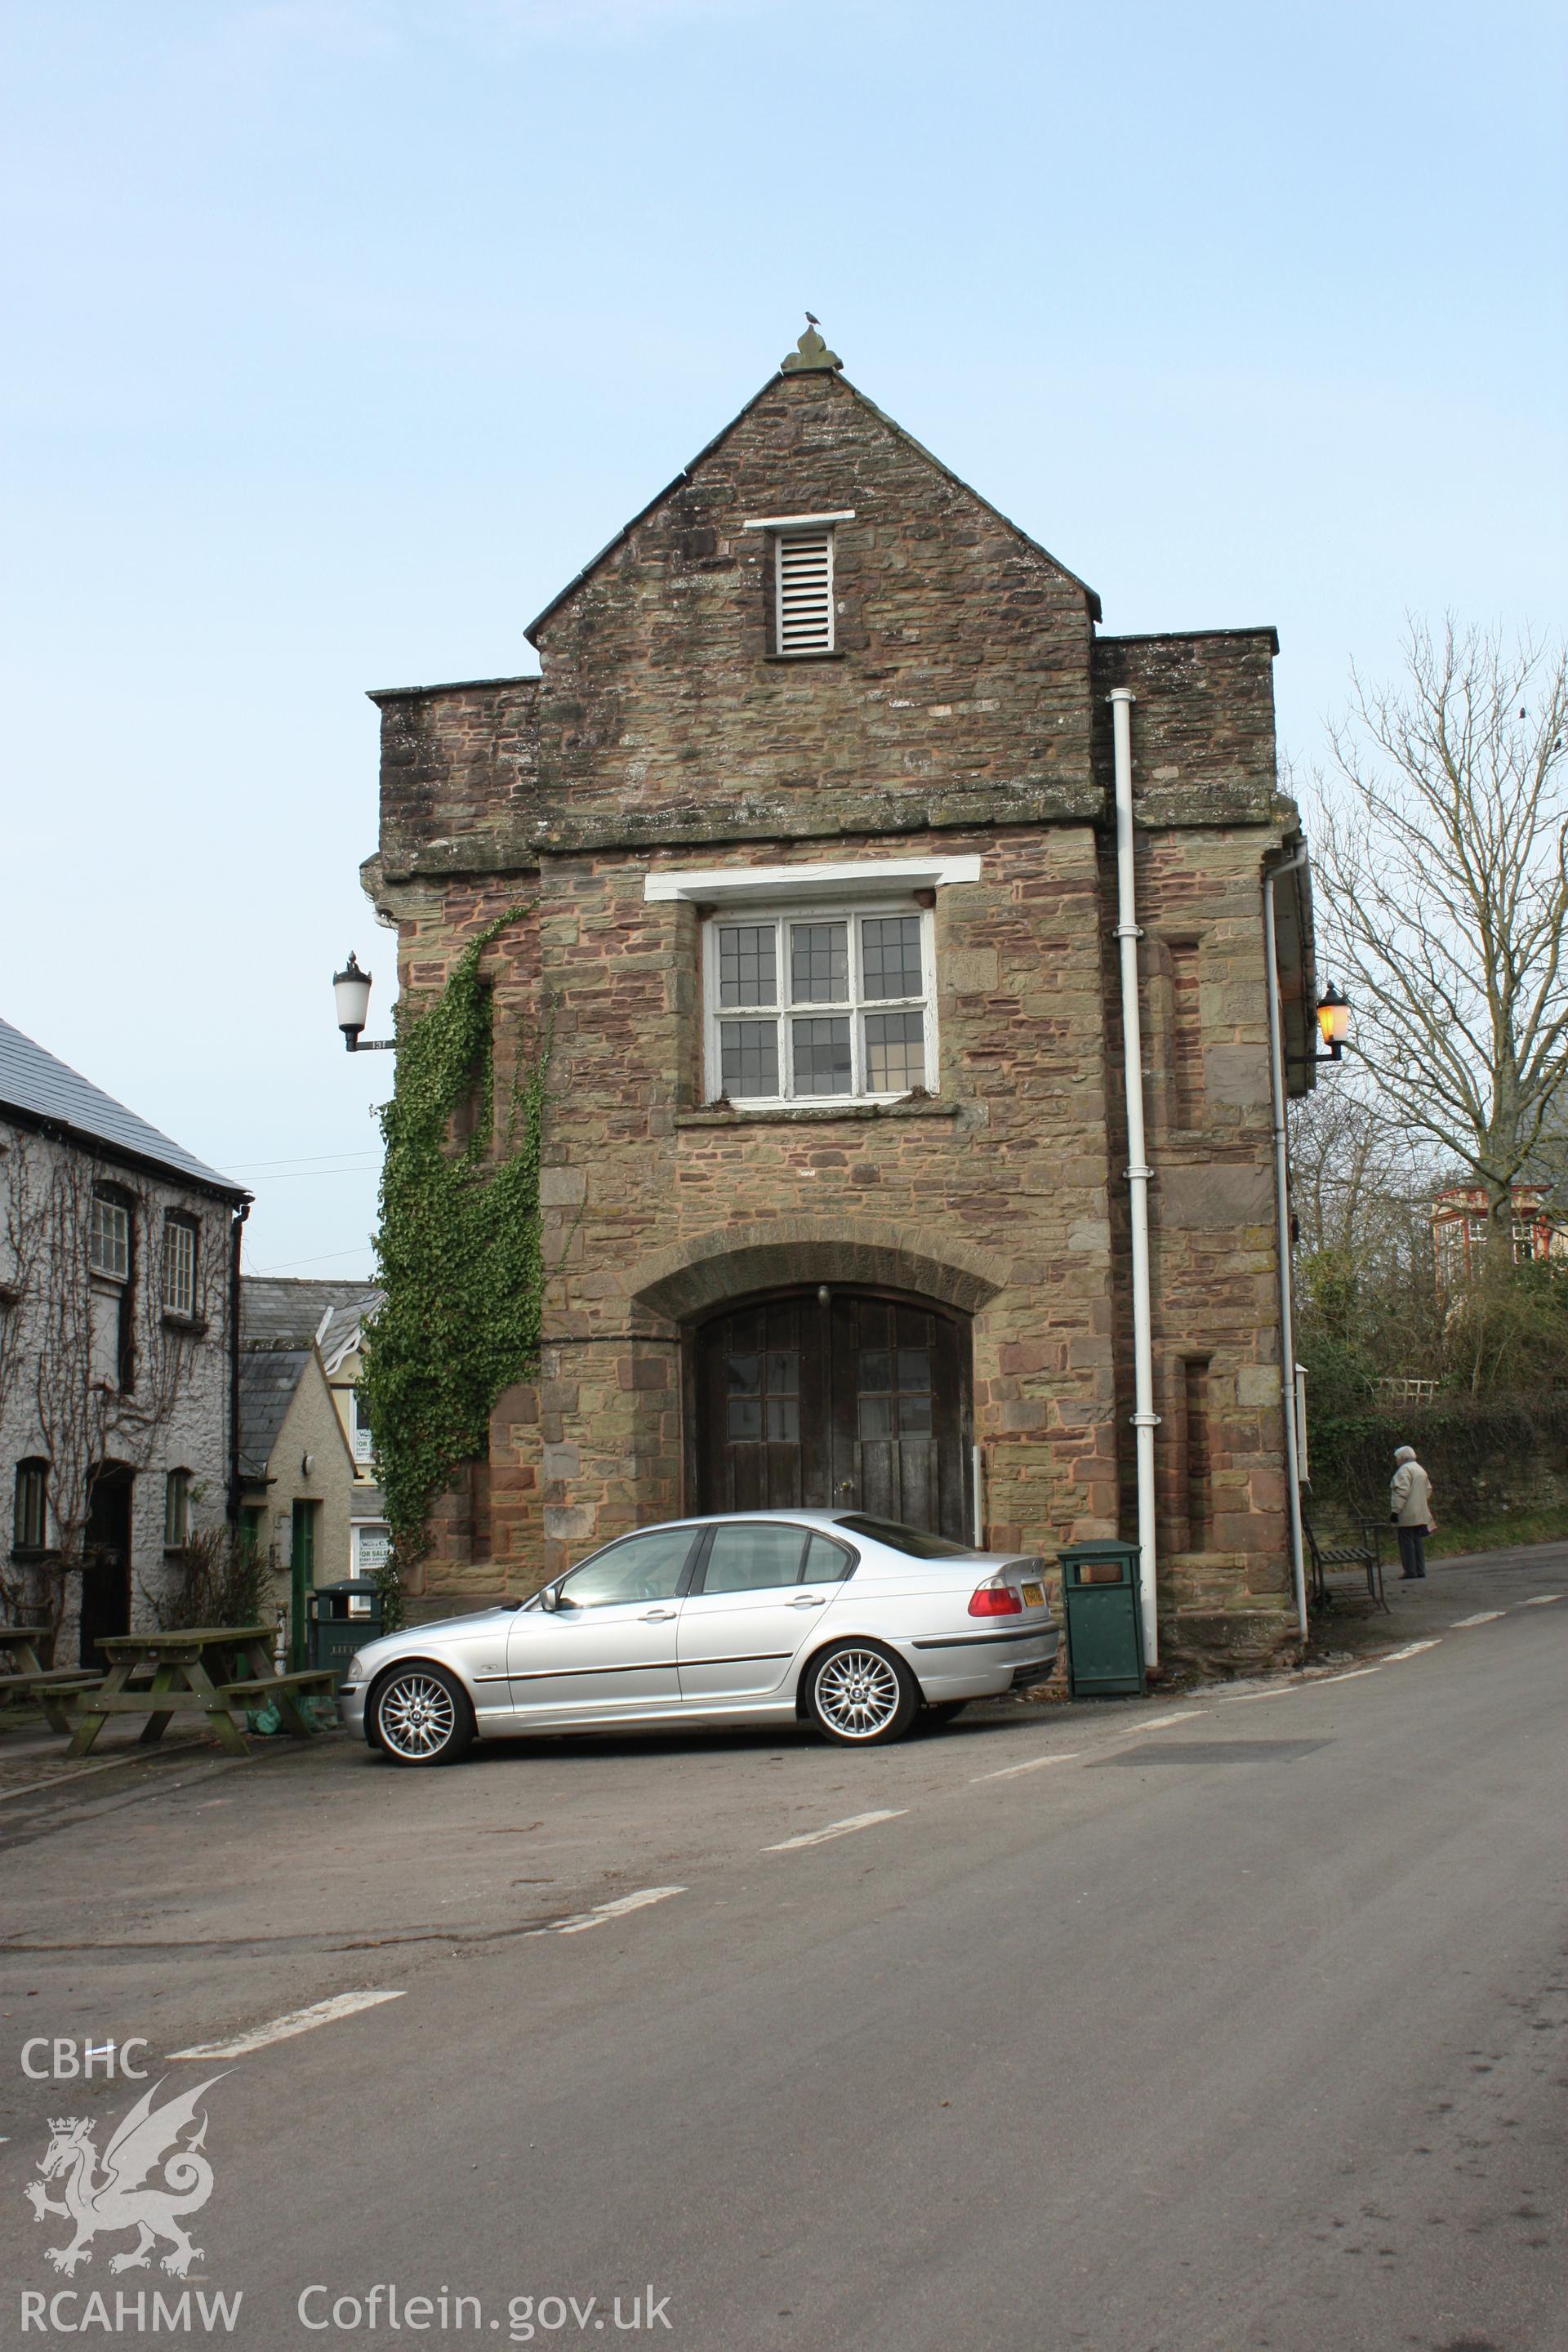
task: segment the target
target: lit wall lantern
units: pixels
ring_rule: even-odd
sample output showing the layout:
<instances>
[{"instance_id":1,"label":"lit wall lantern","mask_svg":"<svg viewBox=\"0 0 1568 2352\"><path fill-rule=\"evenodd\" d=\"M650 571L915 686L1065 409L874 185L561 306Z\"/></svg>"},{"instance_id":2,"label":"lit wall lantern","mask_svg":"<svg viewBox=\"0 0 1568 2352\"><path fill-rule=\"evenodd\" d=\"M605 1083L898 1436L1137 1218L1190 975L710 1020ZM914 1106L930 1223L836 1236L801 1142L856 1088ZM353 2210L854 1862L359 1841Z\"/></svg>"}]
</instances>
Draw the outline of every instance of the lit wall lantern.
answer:
<instances>
[{"instance_id":1,"label":"lit wall lantern","mask_svg":"<svg viewBox=\"0 0 1568 2352\"><path fill-rule=\"evenodd\" d=\"M395 1039L363 1041L363 1032L367 1017L373 975L361 969L352 950L344 969L332 976L337 1023L343 1035L346 1050L352 1053L367 1050L395 1050Z\"/></svg>"},{"instance_id":2,"label":"lit wall lantern","mask_svg":"<svg viewBox=\"0 0 1568 2352\"><path fill-rule=\"evenodd\" d=\"M1331 983L1324 991L1315 1009L1318 1026L1322 1044L1329 1049L1325 1052L1312 1051L1286 1055L1287 1062L1298 1066L1307 1064L1335 1063L1341 1062L1349 1034L1351 1008L1347 1000Z\"/></svg>"},{"instance_id":3,"label":"lit wall lantern","mask_svg":"<svg viewBox=\"0 0 1568 2352\"><path fill-rule=\"evenodd\" d=\"M1326 1058L1340 1061L1349 1034L1350 1008L1348 1002L1331 983L1321 997L1317 1008L1317 1017L1323 1044L1330 1049Z\"/></svg>"}]
</instances>

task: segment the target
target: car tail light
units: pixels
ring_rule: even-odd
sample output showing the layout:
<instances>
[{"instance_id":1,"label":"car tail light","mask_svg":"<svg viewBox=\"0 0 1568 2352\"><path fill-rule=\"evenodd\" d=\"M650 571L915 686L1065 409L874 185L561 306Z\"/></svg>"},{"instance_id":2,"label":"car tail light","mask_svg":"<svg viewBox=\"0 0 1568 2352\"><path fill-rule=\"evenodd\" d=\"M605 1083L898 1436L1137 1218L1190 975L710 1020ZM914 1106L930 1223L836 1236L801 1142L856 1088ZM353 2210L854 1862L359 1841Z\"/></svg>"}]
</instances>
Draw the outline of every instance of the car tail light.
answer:
<instances>
[{"instance_id":1,"label":"car tail light","mask_svg":"<svg viewBox=\"0 0 1568 2352\"><path fill-rule=\"evenodd\" d=\"M1023 1605L1020 1594L1004 1577L996 1576L984 1581L977 1587L970 1601L968 1613L977 1617L1005 1616L1022 1613Z\"/></svg>"}]
</instances>

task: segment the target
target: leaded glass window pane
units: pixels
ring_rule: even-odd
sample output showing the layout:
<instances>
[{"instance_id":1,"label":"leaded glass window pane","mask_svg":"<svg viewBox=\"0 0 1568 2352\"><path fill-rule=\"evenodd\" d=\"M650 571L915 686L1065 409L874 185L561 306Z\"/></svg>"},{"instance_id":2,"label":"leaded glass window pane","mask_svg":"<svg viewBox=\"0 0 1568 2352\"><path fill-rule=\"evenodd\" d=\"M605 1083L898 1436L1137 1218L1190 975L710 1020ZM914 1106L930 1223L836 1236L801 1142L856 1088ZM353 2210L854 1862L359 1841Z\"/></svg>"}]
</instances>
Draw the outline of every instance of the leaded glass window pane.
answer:
<instances>
[{"instance_id":1,"label":"leaded glass window pane","mask_svg":"<svg viewBox=\"0 0 1568 2352\"><path fill-rule=\"evenodd\" d=\"M795 923L791 926L791 995L795 1003L846 1003L849 998L847 924L840 922Z\"/></svg>"},{"instance_id":2,"label":"leaded glass window pane","mask_svg":"<svg viewBox=\"0 0 1568 2352\"><path fill-rule=\"evenodd\" d=\"M793 1024L794 1090L797 1096L832 1096L850 1094L852 1087L850 1021L847 1018L796 1019Z\"/></svg>"},{"instance_id":3,"label":"leaded glass window pane","mask_svg":"<svg viewBox=\"0 0 1568 2352\"><path fill-rule=\"evenodd\" d=\"M775 1097L780 1093L778 1024L772 1021L727 1021L721 1024L721 1091L731 1098Z\"/></svg>"},{"instance_id":4,"label":"leaded glass window pane","mask_svg":"<svg viewBox=\"0 0 1568 2352\"><path fill-rule=\"evenodd\" d=\"M772 1005L777 1002L777 943L774 925L724 926L719 930L720 1002L723 1007Z\"/></svg>"},{"instance_id":5,"label":"leaded glass window pane","mask_svg":"<svg viewBox=\"0 0 1568 2352\"><path fill-rule=\"evenodd\" d=\"M924 1017L920 1012L865 1016L866 1070L865 1086L869 1094L903 1093L925 1084Z\"/></svg>"},{"instance_id":6,"label":"leaded glass window pane","mask_svg":"<svg viewBox=\"0 0 1568 2352\"><path fill-rule=\"evenodd\" d=\"M863 919L861 928L864 997L872 1002L921 996L922 991L920 918L909 917Z\"/></svg>"},{"instance_id":7,"label":"leaded glass window pane","mask_svg":"<svg viewBox=\"0 0 1568 2352\"><path fill-rule=\"evenodd\" d=\"M888 1099L938 1087L937 1066L931 1044L932 971L926 943L926 919L914 911L868 914L855 908L817 910L805 903L775 910L767 920L718 917L705 928L709 1014L710 1093L743 1105L868 1098Z\"/></svg>"}]
</instances>

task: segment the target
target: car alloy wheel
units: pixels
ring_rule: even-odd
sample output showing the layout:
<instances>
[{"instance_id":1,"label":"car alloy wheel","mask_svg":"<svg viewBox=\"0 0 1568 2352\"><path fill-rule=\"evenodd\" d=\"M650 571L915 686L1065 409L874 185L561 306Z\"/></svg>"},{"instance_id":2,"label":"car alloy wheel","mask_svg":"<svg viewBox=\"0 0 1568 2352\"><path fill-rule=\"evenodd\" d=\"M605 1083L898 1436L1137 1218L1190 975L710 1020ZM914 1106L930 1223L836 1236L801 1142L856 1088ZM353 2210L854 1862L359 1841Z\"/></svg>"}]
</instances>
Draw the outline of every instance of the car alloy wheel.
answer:
<instances>
[{"instance_id":1,"label":"car alloy wheel","mask_svg":"<svg viewBox=\"0 0 1568 2352\"><path fill-rule=\"evenodd\" d=\"M919 1699L909 1675L889 1653L864 1643L846 1643L829 1650L811 1671L807 1705L819 1729L833 1739L850 1744L872 1744L898 1738L910 1727Z\"/></svg>"},{"instance_id":2,"label":"car alloy wheel","mask_svg":"<svg viewBox=\"0 0 1568 2352\"><path fill-rule=\"evenodd\" d=\"M432 1764L455 1760L468 1747L472 1738L472 1723L466 1695L450 1676L437 1669L421 1665L395 1671L374 1694L374 1718L377 1742L391 1760L402 1764Z\"/></svg>"}]
</instances>

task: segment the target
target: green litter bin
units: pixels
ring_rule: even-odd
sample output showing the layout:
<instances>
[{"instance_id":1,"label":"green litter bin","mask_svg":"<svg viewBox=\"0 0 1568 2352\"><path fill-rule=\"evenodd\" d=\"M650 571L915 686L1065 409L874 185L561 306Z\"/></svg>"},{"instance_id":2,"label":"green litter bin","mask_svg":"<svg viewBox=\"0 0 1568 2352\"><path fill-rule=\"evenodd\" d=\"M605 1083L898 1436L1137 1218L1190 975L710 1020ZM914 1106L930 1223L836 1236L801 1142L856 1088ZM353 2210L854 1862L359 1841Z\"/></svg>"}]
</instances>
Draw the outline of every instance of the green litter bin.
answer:
<instances>
[{"instance_id":1,"label":"green litter bin","mask_svg":"<svg viewBox=\"0 0 1568 2352\"><path fill-rule=\"evenodd\" d=\"M381 1593L367 1580L350 1580L313 1589L308 1596L308 1665L312 1669L330 1669L340 1676L355 1651L380 1636L383 1629L383 1602Z\"/></svg>"},{"instance_id":2,"label":"green litter bin","mask_svg":"<svg viewBox=\"0 0 1568 2352\"><path fill-rule=\"evenodd\" d=\"M1140 1553L1137 1545L1106 1540L1068 1546L1060 1555L1063 1613L1067 1635L1070 1693L1073 1697L1145 1694L1146 1684L1138 1577Z\"/></svg>"}]
</instances>

